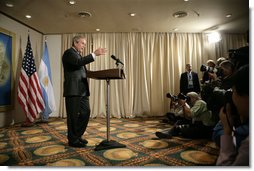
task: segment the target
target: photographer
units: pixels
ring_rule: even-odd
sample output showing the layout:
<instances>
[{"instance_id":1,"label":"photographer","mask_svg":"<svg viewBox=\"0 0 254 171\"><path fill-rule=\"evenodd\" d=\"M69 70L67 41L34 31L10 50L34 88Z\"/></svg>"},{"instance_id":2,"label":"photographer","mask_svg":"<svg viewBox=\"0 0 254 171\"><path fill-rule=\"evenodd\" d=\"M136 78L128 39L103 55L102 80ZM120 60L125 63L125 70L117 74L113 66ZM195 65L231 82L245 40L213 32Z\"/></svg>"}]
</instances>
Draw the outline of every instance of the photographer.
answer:
<instances>
[{"instance_id":1,"label":"photographer","mask_svg":"<svg viewBox=\"0 0 254 171\"><path fill-rule=\"evenodd\" d=\"M217 59L216 64L217 66L221 66L220 65L223 61L228 60L226 58L222 57L221 57Z\"/></svg>"},{"instance_id":2,"label":"photographer","mask_svg":"<svg viewBox=\"0 0 254 171\"><path fill-rule=\"evenodd\" d=\"M230 54L229 60L224 61L220 65L221 74L222 78L220 86L216 87L211 91L206 91L210 88L206 87L205 91L202 91L205 97L209 97L206 100L208 108L208 109L212 110L213 114L219 118L219 115L221 107L225 105L225 94L232 86L232 80L233 82L232 76L235 71L240 67L244 65L248 64L249 53L248 52L248 47L244 47L236 50L229 50ZM249 130L249 126L245 124L240 126L235 129L236 145L237 149L239 147L242 140L246 138L247 137L249 133L248 128ZM218 122L214 128L213 134L212 138L218 147L220 147L220 137L224 134L223 131L223 127L221 121L218 121ZM209 92L211 93L206 93Z\"/></svg>"},{"instance_id":3,"label":"photographer","mask_svg":"<svg viewBox=\"0 0 254 171\"><path fill-rule=\"evenodd\" d=\"M206 102L201 99L198 94L194 93L195 92L191 92L186 95L190 98L190 104L191 108L189 108L184 105L185 100L181 100L180 99L179 104L183 104L183 113L188 117L192 118L192 123L189 128L184 128L180 131L183 137L192 138L206 138L211 139L212 131L213 128L216 122L213 118L211 111L207 109L207 105Z\"/></svg>"},{"instance_id":4,"label":"photographer","mask_svg":"<svg viewBox=\"0 0 254 171\"><path fill-rule=\"evenodd\" d=\"M214 115L218 118L220 109L224 104L223 98L223 94L224 92L232 87L232 82L231 77L234 71L234 67L233 63L228 60L226 60L222 62L219 67L220 67L220 73L221 71L220 79L218 82L217 86L209 86L208 84L205 90L209 93L208 88L210 88L211 88L210 93L211 94L207 93L207 98L204 98L207 103L207 106L209 110L211 110Z\"/></svg>"},{"instance_id":5,"label":"photographer","mask_svg":"<svg viewBox=\"0 0 254 171\"><path fill-rule=\"evenodd\" d=\"M211 111L207 110L206 103L199 96L196 92L188 92L186 98L178 98L178 102L180 106L181 105L183 110L183 114L185 118L191 121L190 124L183 124L180 122L179 124L178 120L175 124L169 131L167 130L163 132L156 132L156 136L159 138L170 138L173 136L180 134L184 137L189 138L211 138L212 130L216 122L213 121ZM191 107L185 106L187 100L188 102Z\"/></svg>"},{"instance_id":6,"label":"photographer","mask_svg":"<svg viewBox=\"0 0 254 171\"><path fill-rule=\"evenodd\" d=\"M214 77L216 74L217 73L216 64L214 61L215 60L209 60L205 63L207 63L207 67L206 65L202 65L200 68L200 70L203 74L201 81L202 84L205 84L210 83L214 81Z\"/></svg>"},{"instance_id":7,"label":"photographer","mask_svg":"<svg viewBox=\"0 0 254 171\"><path fill-rule=\"evenodd\" d=\"M234 66L232 62L228 60L224 60L224 61L220 63L218 70L220 71L220 77L215 77L212 79L217 80L210 83L206 84L202 87L201 96L203 100L207 103L207 108L212 111L214 119L215 118L218 122L219 120L219 113L220 109L224 104L224 100L223 95L224 97L224 92L232 87L232 84L231 77L234 71Z\"/></svg>"},{"instance_id":8,"label":"photographer","mask_svg":"<svg viewBox=\"0 0 254 171\"><path fill-rule=\"evenodd\" d=\"M232 62L228 60L224 60L226 61L221 62L221 64L219 65L221 73L221 82L220 89L222 89L226 90L232 87L232 84L231 77L234 72L234 66Z\"/></svg>"},{"instance_id":9,"label":"photographer","mask_svg":"<svg viewBox=\"0 0 254 171\"><path fill-rule=\"evenodd\" d=\"M242 66L249 64L249 46L245 46L237 49L232 49L228 50L229 54L229 59L234 65L236 70L240 68Z\"/></svg>"},{"instance_id":10,"label":"photographer","mask_svg":"<svg viewBox=\"0 0 254 171\"><path fill-rule=\"evenodd\" d=\"M179 105L178 100L179 97L185 98L186 97L182 94L180 92L178 96L174 95L172 95L169 93L166 94L166 95L170 100L170 112L166 113L167 119L163 119L164 124L165 123L168 123L172 125L174 125L177 121L181 120L182 123L188 123L191 121L185 118L184 117L183 113L182 106ZM185 105L189 106L188 105L187 102Z\"/></svg>"},{"instance_id":11,"label":"photographer","mask_svg":"<svg viewBox=\"0 0 254 171\"><path fill-rule=\"evenodd\" d=\"M240 68L233 76L232 101L237 110L237 114L240 118L241 124L240 126L235 126L235 116L233 108L232 110L232 105L228 104L224 107L221 108L220 113L220 118L223 128L224 133L220 139L220 153L216 165L226 165L245 166L249 166L249 136L245 137L240 144L238 148L234 140L237 138L237 134L236 129L242 126L247 125L246 132L249 132L248 125L249 127L249 66L247 65Z\"/></svg>"}]
</instances>

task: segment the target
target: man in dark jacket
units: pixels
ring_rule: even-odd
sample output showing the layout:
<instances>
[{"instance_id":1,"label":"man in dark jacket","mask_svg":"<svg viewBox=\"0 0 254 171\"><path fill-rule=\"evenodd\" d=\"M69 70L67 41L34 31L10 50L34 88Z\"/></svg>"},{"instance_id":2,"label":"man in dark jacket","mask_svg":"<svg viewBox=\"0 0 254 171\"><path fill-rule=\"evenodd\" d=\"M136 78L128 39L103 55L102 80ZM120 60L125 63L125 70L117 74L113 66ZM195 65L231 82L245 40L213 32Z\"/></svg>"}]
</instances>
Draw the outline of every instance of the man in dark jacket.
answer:
<instances>
[{"instance_id":1,"label":"man in dark jacket","mask_svg":"<svg viewBox=\"0 0 254 171\"><path fill-rule=\"evenodd\" d=\"M84 147L88 143L87 140L81 138L85 131L89 120L90 115L89 96L90 96L89 87L87 79L87 71L85 65L90 63L94 61L96 56L104 55L106 52L106 48L98 48L92 53L86 56L82 57L80 54L84 49L86 45L86 41L84 37L80 35L76 35L73 39L71 48L67 49L64 53L62 57L62 61L64 69L64 89L63 96L65 97L65 101L67 114L68 142L70 146L77 147Z\"/></svg>"},{"instance_id":2,"label":"man in dark jacket","mask_svg":"<svg viewBox=\"0 0 254 171\"><path fill-rule=\"evenodd\" d=\"M193 91L199 94L200 92L200 85L198 75L197 73L192 71L192 67L191 64L186 64L186 72L182 73L180 79L180 92L186 95L188 92L192 92Z\"/></svg>"}]
</instances>

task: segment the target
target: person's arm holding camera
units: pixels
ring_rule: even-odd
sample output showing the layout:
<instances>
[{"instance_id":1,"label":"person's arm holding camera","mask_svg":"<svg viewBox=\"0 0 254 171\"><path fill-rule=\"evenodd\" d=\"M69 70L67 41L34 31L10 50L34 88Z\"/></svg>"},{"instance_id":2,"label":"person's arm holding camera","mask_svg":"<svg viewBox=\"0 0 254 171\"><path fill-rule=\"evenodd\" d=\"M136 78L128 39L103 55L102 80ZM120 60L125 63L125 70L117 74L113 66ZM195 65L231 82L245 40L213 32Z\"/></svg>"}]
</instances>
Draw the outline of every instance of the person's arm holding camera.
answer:
<instances>
[{"instance_id":1,"label":"person's arm holding camera","mask_svg":"<svg viewBox=\"0 0 254 171\"><path fill-rule=\"evenodd\" d=\"M213 81L219 80L218 79L217 74L213 72L208 72L209 78Z\"/></svg>"},{"instance_id":2,"label":"person's arm holding camera","mask_svg":"<svg viewBox=\"0 0 254 171\"><path fill-rule=\"evenodd\" d=\"M226 117L230 116L231 112L231 108L229 104L226 105L226 112L224 109L225 107L222 107L219 114L220 118L223 128L224 133L221 137L220 142L221 146L220 150L220 154L217 161L217 165L231 165L235 162L236 158L238 152L234 143L234 138L232 134L232 129L229 124L228 122L228 118Z\"/></svg>"},{"instance_id":3,"label":"person's arm holding camera","mask_svg":"<svg viewBox=\"0 0 254 171\"><path fill-rule=\"evenodd\" d=\"M178 102L181 107L182 105L183 114L186 119L188 119L192 118L190 107L187 105L186 100L180 99L178 99Z\"/></svg>"},{"instance_id":4,"label":"person's arm holding camera","mask_svg":"<svg viewBox=\"0 0 254 171\"><path fill-rule=\"evenodd\" d=\"M223 107L221 108L219 116L223 127L224 133L224 135L227 135L232 136L232 130L232 129L234 129L229 126L233 124L229 124L229 120L227 119L231 119L229 117L231 114L231 109L230 104L228 104L226 105L226 109L225 111L225 107Z\"/></svg>"}]
</instances>

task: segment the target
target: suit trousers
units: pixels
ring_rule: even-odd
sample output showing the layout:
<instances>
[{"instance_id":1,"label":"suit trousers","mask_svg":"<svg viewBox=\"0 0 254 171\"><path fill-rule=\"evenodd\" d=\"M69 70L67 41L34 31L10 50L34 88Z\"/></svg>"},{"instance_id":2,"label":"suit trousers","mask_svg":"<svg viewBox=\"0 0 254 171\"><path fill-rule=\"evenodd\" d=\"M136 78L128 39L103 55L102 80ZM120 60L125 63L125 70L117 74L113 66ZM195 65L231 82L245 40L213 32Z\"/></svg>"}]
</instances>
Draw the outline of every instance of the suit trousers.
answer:
<instances>
[{"instance_id":1,"label":"suit trousers","mask_svg":"<svg viewBox=\"0 0 254 171\"><path fill-rule=\"evenodd\" d=\"M68 136L67 134L68 142L71 143L72 143L76 141L81 138L81 137L84 133L86 130L89 120L90 116L90 112L89 97L87 96L67 96L69 97L65 97L66 108L67 114L67 122Z\"/></svg>"}]
</instances>

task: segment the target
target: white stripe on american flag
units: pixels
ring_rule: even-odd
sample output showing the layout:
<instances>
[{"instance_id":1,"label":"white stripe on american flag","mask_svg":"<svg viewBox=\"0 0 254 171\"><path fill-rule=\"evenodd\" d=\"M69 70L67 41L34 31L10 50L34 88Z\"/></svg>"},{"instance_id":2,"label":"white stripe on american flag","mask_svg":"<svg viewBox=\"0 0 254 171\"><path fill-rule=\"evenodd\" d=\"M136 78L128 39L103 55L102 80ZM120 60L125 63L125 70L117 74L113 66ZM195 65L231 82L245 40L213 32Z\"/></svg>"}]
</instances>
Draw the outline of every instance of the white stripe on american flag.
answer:
<instances>
[{"instance_id":1,"label":"white stripe on american flag","mask_svg":"<svg viewBox=\"0 0 254 171\"><path fill-rule=\"evenodd\" d=\"M28 113L28 110L26 104L25 106L26 102L27 86L27 82L28 78L26 74L25 75L23 68L21 71L19 82L18 91L18 95L19 101L23 104L20 106L22 106L26 113Z\"/></svg>"},{"instance_id":2,"label":"white stripe on american flag","mask_svg":"<svg viewBox=\"0 0 254 171\"><path fill-rule=\"evenodd\" d=\"M38 116L38 110L36 108L34 103L31 99L29 95L28 94L28 99L27 100L29 105L28 106L28 107L30 114L33 118L37 118Z\"/></svg>"},{"instance_id":3,"label":"white stripe on american flag","mask_svg":"<svg viewBox=\"0 0 254 171\"><path fill-rule=\"evenodd\" d=\"M22 107L26 114L27 112L28 114L28 109L26 104L25 106L26 102L26 100L24 96L23 95L23 94L20 89L21 88L18 88L18 92L21 92L19 93L18 93L18 97L19 103L20 103Z\"/></svg>"},{"instance_id":4,"label":"white stripe on american flag","mask_svg":"<svg viewBox=\"0 0 254 171\"><path fill-rule=\"evenodd\" d=\"M36 116L33 116L35 115L31 113L31 109L30 111L29 108L31 104L31 103L28 96L28 91L27 87L29 86L29 79L26 74L24 70L23 69L22 67L21 72L19 84L19 90L18 94L19 102L23 105L21 105L26 114L27 118L32 122L33 122Z\"/></svg>"},{"instance_id":5,"label":"white stripe on american flag","mask_svg":"<svg viewBox=\"0 0 254 171\"><path fill-rule=\"evenodd\" d=\"M45 107L43 97L41 88L39 89L37 89L37 100L40 106L40 108L42 111ZM34 74L36 84L36 88L40 87L39 78L38 79L38 74L36 74L38 73Z\"/></svg>"},{"instance_id":6,"label":"white stripe on american flag","mask_svg":"<svg viewBox=\"0 0 254 171\"><path fill-rule=\"evenodd\" d=\"M44 103L42 97L42 93L38 87L38 77L36 72L32 75L31 76L29 81L29 79L22 67L19 83L18 92L18 98L24 111L25 111L28 118L32 123L36 117L37 119L39 113L44 109Z\"/></svg>"},{"instance_id":7,"label":"white stripe on american flag","mask_svg":"<svg viewBox=\"0 0 254 171\"><path fill-rule=\"evenodd\" d=\"M33 103L35 106L35 108L37 112L38 113L42 111L44 107L42 101L43 101L42 98L42 94L38 89L38 78L37 80L35 79L39 77L36 77L36 76L35 72L32 76L31 74L30 86L31 84L31 94L30 98Z\"/></svg>"}]
</instances>

